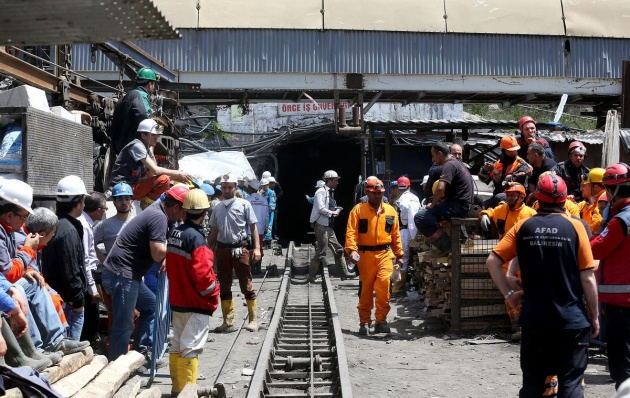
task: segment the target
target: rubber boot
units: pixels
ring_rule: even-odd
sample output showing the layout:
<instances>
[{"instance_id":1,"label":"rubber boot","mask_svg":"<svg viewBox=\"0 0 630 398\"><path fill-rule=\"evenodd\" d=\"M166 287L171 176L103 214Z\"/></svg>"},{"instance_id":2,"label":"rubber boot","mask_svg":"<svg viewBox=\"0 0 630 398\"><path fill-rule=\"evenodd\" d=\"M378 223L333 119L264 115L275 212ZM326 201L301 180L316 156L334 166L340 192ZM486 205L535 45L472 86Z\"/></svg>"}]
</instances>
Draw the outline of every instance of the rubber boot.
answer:
<instances>
[{"instance_id":1,"label":"rubber boot","mask_svg":"<svg viewBox=\"0 0 630 398\"><path fill-rule=\"evenodd\" d=\"M249 317L249 323L246 327L246 329L250 331L255 332L258 330L257 319L257 303L256 299L252 299L254 300L247 300L248 313Z\"/></svg>"},{"instance_id":2,"label":"rubber boot","mask_svg":"<svg viewBox=\"0 0 630 398\"><path fill-rule=\"evenodd\" d=\"M451 244L452 246L451 237L447 233L443 233L433 244L437 250L432 250L431 255L437 258L446 256L451 250Z\"/></svg>"},{"instance_id":3,"label":"rubber boot","mask_svg":"<svg viewBox=\"0 0 630 398\"><path fill-rule=\"evenodd\" d=\"M180 386L183 390L186 384L196 384L197 379L198 365L198 358L180 358L177 360L178 368L178 373Z\"/></svg>"},{"instance_id":4,"label":"rubber boot","mask_svg":"<svg viewBox=\"0 0 630 398\"><path fill-rule=\"evenodd\" d=\"M39 360L46 358L50 359L53 365L61 361L63 357L63 352L52 352L47 354L43 354L37 351L31 338L29 333L25 333L25 334L17 339L18 343L25 355L26 355L32 359Z\"/></svg>"},{"instance_id":5,"label":"rubber boot","mask_svg":"<svg viewBox=\"0 0 630 398\"><path fill-rule=\"evenodd\" d=\"M345 259L343 256L340 258L336 258L335 261L335 265L338 273L339 273L341 280L343 280L356 277L356 274L348 272L347 264Z\"/></svg>"},{"instance_id":6,"label":"rubber boot","mask_svg":"<svg viewBox=\"0 0 630 398\"><path fill-rule=\"evenodd\" d=\"M215 329L215 332L220 333L228 332L233 331L235 311L234 299L229 300L222 300L221 305L223 316L223 324Z\"/></svg>"},{"instance_id":7,"label":"rubber boot","mask_svg":"<svg viewBox=\"0 0 630 398\"><path fill-rule=\"evenodd\" d=\"M14 367L26 366L35 369L40 372L52 365L52 360L45 358L39 360L31 359L24 354L14 334L9 325L8 321L4 320L2 323L2 335L6 342L7 348L7 352L5 356L5 361L9 366Z\"/></svg>"},{"instance_id":8,"label":"rubber boot","mask_svg":"<svg viewBox=\"0 0 630 398\"><path fill-rule=\"evenodd\" d=\"M392 294L404 294L405 292L405 288L407 277L407 271L400 271L401 277L400 281L394 283L393 286L392 290Z\"/></svg>"},{"instance_id":9,"label":"rubber boot","mask_svg":"<svg viewBox=\"0 0 630 398\"><path fill-rule=\"evenodd\" d=\"M177 397L183 388L180 381L179 366L178 360L182 358L180 353L170 353L169 358L169 370L171 378L172 384L171 393L171 397Z\"/></svg>"}]
</instances>

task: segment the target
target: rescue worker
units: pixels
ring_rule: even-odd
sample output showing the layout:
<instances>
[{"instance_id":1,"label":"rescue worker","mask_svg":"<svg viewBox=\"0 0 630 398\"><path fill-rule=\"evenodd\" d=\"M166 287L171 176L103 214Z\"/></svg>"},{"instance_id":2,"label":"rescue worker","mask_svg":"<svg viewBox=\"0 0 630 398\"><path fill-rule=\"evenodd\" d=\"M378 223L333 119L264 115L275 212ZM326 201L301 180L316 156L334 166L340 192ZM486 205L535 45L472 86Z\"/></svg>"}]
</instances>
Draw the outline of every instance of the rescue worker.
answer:
<instances>
[{"instance_id":1,"label":"rescue worker","mask_svg":"<svg viewBox=\"0 0 630 398\"><path fill-rule=\"evenodd\" d=\"M199 187L206 195L209 203L211 202L213 197L215 194L215 189L210 184L206 183L202 183ZM212 211L209 206L209 208L206 212L206 216L204 220L201 225L204 228L208 231L209 231L209 219Z\"/></svg>"},{"instance_id":2,"label":"rescue worker","mask_svg":"<svg viewBox=\"0 0 630 398\"><path fill-rule=\"evenodd\" d=\"M586 153L586 148L582 142L574 141L569 145L568 152L569 158L563 162L557 164L553 171L558 175L566 182L570 201L577 203L583 200L580 188L583 175L588 175L590 169L583 165Z\"/></svg>"},{"instance_id":3,"label":"rescue worker","mask_svg":"<svg viewBox=\"0 0 630 398\"><path fill-rule=\"evenodd\" d=\"M493 250L486 263L495 284L513 308L522 308L519 320L522 330L520 361L523 374L523 384L518 397L540 397L545 393L547 375L558 375L558 397L584 397L583 377L588 361L589 339L598 335L599 331L597 288L594 274L595 264L591 253L587 228L583 221L566 215L562 206L567 198L567 186L561 178L550 172L539 178L536 195L541 205L538 215L519 221L506 234ZM521 270L523 290L516 291L511 289L502 267L503 263L509 262L516 257ZM585 306L584 296L589 310L588 316Z\"/></svg>"},{"instance_id":4,"label":"rescue worker","mask_svg":"<svg viewBox=\"0 0 630 398\"><path fill-rule=\"evenodd\" d=\"M121 231L133 217L131 211L132 195L133 195L131 186L125 183L119 183L114 186L112 190L113 203L117 211L116 215L105 220L95 225L94 230L94 242L96 255L100 263L104 265L106 257L111 250L117 237ZM105 253L97 246L101 243L104 243Z\"/></svg>"},{"instance_id":5,"label":"rescue worker","mask_svg":"<svg viewBox=\"0 0 630 398\"><path fill-rule=\"evenodd\" d=\"M516 183L511 183L505 191L506 195L506 203L501 203L499 206L481 211L479 216L481 221L481 226L484 231L490 231L491 221L496 225L499 238L500 239L520 220L529 218L538 213L534 210L523 203L526 196L525 189L523 185ZM506 300L506 308L512 324L512 331L515 332L511 339L515 340L520 340L519 328L517 324L520 311L516 308L510 306ZM508 272L508 263L502 263L504 273ZM520 283L520 273L516 273L515 276Z\"/></svg>"},{"instance_id":6,"label":"rescue worker","mask_svg":"<svg viewBox=\"0 0 630 398\"><path fill-rule=\"evenodd\" d=\"M382 200L385 189L383 183L378 179L374 179L366 184L366 191L368 195L368 203L358 203L350 212L347 226L345 250L348 254L351 262L356 263L360 271L360 279L362 286L358 308L360 322L359 335L368 335L372 324L371 312L376 302L374 333L387 333L391 331L387 321L387 315L390 309L389 301L390 297L390 280L394 267L393 260L396 260L396 267L400 267L404 264L403 259L404 253L400 236L398 214L393 207Z\"/></svg>"},{"instance_id":7,"label":"rescue worker","mask_svg":"<svg viewBox=\"0 0 630 398\"><path fill-rule=\"evenodd\" d=\"M432 158L435 163L443 168L437 188L433 194L432 202L427 205L426 209L420 210L414 217L414 221L420 233L427 237L427 243L433 244L439 250L438 257L443 256L451 250L451 238L444 230L438 226L439 222L453 218L460 218L465 217L472 205L474 193L473 181L471 175L461 162L451 156L447 146L443 143L436 143L431 147Z\"/></svg>"},{"instance_id":8,"label":"rescue worker","mask_svg":"<svg viewBox=\"0 0 630 398\"><path fill-rule=\"evenodd\" d=\"M399 189L398 188L398 182L399 181L395 180L390 182L390 190L389 199L385 195L384 198L384 202L386 198L387 199L387 203L390 203L395 206L396 201L397 201L401 194Z\"/></svg>"},{"instance_id":9,"label":"rescue worker","mask_svg":"<svg viewBox=\"0 0 630 398\"><path fill-rule=\"evenodd\" d=\"M142 121L151 117L152 111L150 104L150 96L156 91L158 79L155 72L149 68L142 68L137 71L136 80L136 86L117 102L114 111L111 130L112 145L116 156L130 142L137 137L137 128Z\"/></svg>"},{"instance_id":10,"label":"rescue worker","mask_svg":"<svg viewBox=\"0 0 630 398\"><path fill-rule=\"evenodd\" d=\"M363 191L364 195L360 198L360 202L362 203L366 203L368 201L368 197L366 189L365 189L368 183L372 180L376 180L379 179L375 176L368 176L363 184ZM388 198L384 195L383 200L385 203L389 203L389 202ZM400 195L400 191L396 188L395 192L399 195ZM395 205L396 204L392 205L395 206Z\"/></svg>"},{"instance_id":11,"label":"rescue worker","mask_svg":"<svg viewBox=\"0 0 630 398\"><path fill-rule=\"evenodd\" d=\"M257 262L261 257L259 234L257 226L258 220L251 205L247 200L235 197L235 193L237 181L233 174L222 175L221 190L224 200L217 205L213 211L210 220L210 225L212 229L208 238L208 242L211 248L216 247L215 251L220 287L221 306L223 315L223 324L215 329L215 332L224 332L233 331L235 311L235 306L231 291L233 271L235 272L239 282L240 289L246 300L248 309L249 321L246 329L254 332L258 330L256 293L253 289L250 259ZM252 240L248 240L249 234Z\"/></svg>"},{"instance_id":12,"label":"rescue worker","mask_svg":"<svg viewBox=\"0 0 630 398\"><path fill-rule=\"evenodd\" d=\"M64 301L64 309L68 325L68 337L79 340L83 326L85 298L88 288L84 262L85 260L83 242L84 229L78 218L82 214L84 207L84 199L87 193L84 183L78 176L71 175L63 178L58 182L56 193L56 208L59 221L56 233L42 252L42 270L45 278L53 289L59 293Z\"/></svg>"},{"instance_id":13,"label":"rescue worker","mask_svg":"<svg viewBox=\"0 0 630 398\"><path fill-rule=\"evenodd\" d=\"M520 147L518 154L521 158L526 158L529 145L536 143L540 144L543 146L546 156L553 160L556 158L548 143L544 138L537 136L536 121L530 116L523 116L519 122L519 128L521 135L517 142Z\"/></svg>"},{"instance_id":14,"label":"rescue worker","mask_svg":"<svg viewBox=\"0 0 630 398\"><path fill-rule=\"evenodd\" d=\"M128 352L129 341L134 328L134 308L140 312L135 328L134 349L144 354L148 363L150 360L149 353L153 343L153 330L156 304L155 294L141 281L155 263L162 263L166 255L167 247L166 243L168 228L183 217L182 205L189 189L183 184L178 184L167 191L164 200L148 207L137 216L131 219L121 232L105 261L102 276L102 284L105 291L112 299L112 320L108 358L112 361ZM159 367L167 364L163 362L157 362Z\"/></svg>"},{"instance_id":15,"label":"rescue worker","mask_svg":"<svg viewBox=\"0 0 630 398\"><path fill-rule=\"evenodd\" d=\"M315 185L315 188L316 190L323 187L325 184L323 180L318 180ZM311 197L307 195L305 195L307 202L312 205L314 200L314 197Z\"/></svg>"},{"instance_id":16,"label":"rescue worker","mask_svg":"<svg viewBox=\"0 0 630 398\"><path fill-rule=\"evenodd\" d=\"M136 127L140 137L134 139L125 146L118 155L112 170L110 182L111 187L123 182L131 185L133 192L133 200L141 200L148 198L153 202L159 198L169 187L171 179L183 182L190 182L193 178L187 173L182 171L166 169L157 165L153 152L154 148L163 129L154 119L145 119Z\"/></svg>"},{"instance_id":17,"label":"rescue worker","mask_svg":"<svg viewBox=\"0 0 630 398\"><path fill-rule=\"evenodd\" d=\"M261 195L267 200L268 206L269 211L268 222L264 224L260 224L261 226L261 232L263 232L263 240L264 244L270 246L272 238L272 227L276 208L276 204L277 198L275 192L269 186L269 180L264 177L261 181Z\"/></svg>"},{"instance_id":18,"label":"rescue worker","mask_svg":"<svg viewBox=\"0 0 630 398\"><path fill-rule=\"evenodd\" d=\"M483 208L495 207L500 201L505 200L505 196L503 192L505 188L505 183L513 182L517 182L526 187L529 171L529 166L526 161L517 155L517 152L520 148L515 137L509 136L505 136L500 140L501 154L498 160L493 164L488 162L483 166L478 175L481 181L489 184L491 182L494 184L493 197L487 200L483 204Z\"/></svg>"},{"instance_id":19,"label":"rescue worker","mask_svg":"<svg viewBox=\"0 0 630 398\"><path fill-rule=\"evenodd\" d=\"M269 225L269 209L267 200L258 193L260 187L260 183L257 179L253 179L248 182L247 188L249 196L245 199L249 201L253 209L257 219L261 225ZM263 249L261 246L260 260L253 263L253 274L261 274L261 264L264 254ZM263 235L259 231L259 241L263 241Z\"/></svg>"},{"instance_id":20,"label":"rescue worker","mask_svg":"<svg viewBox=\"0 0 630 398\"><path fill-rule=\"evenodd\" d=\"M451 156L458 160L462 161L463 151L462 147L458 144L454 144L456 143L452 144L450 148L450 152Z\"/></svg>"},{"instance_id":21,"label":"rescue worker","mask_svg":"<svg viewBox=\"0 0 630 398\"><path fill-rule=\"evenodd\" d=\"M333 229L335 220L341 209L337 207L334 197L334 191L339 183L340 176L333 170L329 170L324 173L322 179L326 184L315 192L312 210L310 216L310 223L314 230L316 239L316 245L315 252L309 266L309 281L315 282L323 259L325 258L326 248L329 246L333 252L336 269L342 279L347 278L352 276L348 271L343 248L337 239Z\"/></svg>"},{"instance_id":22,"label":"rescue worker","mask_svg":"<svg viewBox=\"0 0 630 398\"><path fill-rule=\"evenodd\" d=\"M243 175L239 175L238 179L237 180L237 191L241 193L241 197L246 199L248 195L247 190L246 181L246 177Z\"/></svg>"},{"instance_id":23,"label":"rescue worker","mask_svg":"<svg viewBox=\"0 0 630 398\"><path fill-rule=\"evenodd\" d=\"M606 195L606 191L602 183L603 177L605 173L605 169L601 168L594 168L589 171L588 175L583 176L581 187L582 196L584 200L578 204L580 216L586 223L593 234L597 231L602 221L602 215L599 209L599 202L602 195Z\"/></svg>"},{"instance_id":24,"label":"rescue worker","mask_svg":"<svg viewBox=\"0 0 630 398\"><path fill-rule=\"evenodd\" d=\"M170 341L169 362L172 385L171 396L175 396L188 384L196 384L198 369L198 357L202 352L207 339L210 317L218 309L220 288L213 269L214 255L206 240L204 229L201 225L206 216L209 205L206 193L199 189L191 189L186 195L183 206L186 213L185 222L169 233L167 244L166 269L169 280L169 299L172 316L173 335Z\"/></svg>"},{"instance_id":25,"label":"rescue worker","mask_svg":"<svg viewBox=\"0 0 630 398\"><path fill-rule=\"evenodd\" d=\"M280 200L283 196L284 192L282 187L280 183L276 180L274 176L270 176L268 179L269 183L269 188L275 192L276 196L276 202ZM271 229L273 239L278 240L277 234L277 230L279 213L279 208L280 207L276 206L276 210L274 212L274 216L272 226L272 231Z\"/></svg>"},{"instance_id":26,"label":"rescue worker","mask_svg":"<svg viewBox=\"0 0 630 398\"><path fill-rule=\"evenodd\" d=\"M609 371L617 389L626 380L630 378L630 273L628 267L628 258L630 258L630 235L627 230L630 223L630 166L624 163L617 163L607 167L602 180L607 192L607 198L610 203L610 219L604 231L591 239L591 245L594 258L600 261L597 273L599 296L600 301L604 304L604 315Z\"/></svg>"},{"instance_id":27,"label":"rescue worker","mask_svg":"<svg viewBox=\"0 0 630 398\"><path fill-rule=\"evenodd\" d=\"M398 294L406 292L404 288L406 283L410 253L409 245L411 240L415 239L417 233L417 229L414 222L414 217L420 208L420 203L419 198L410 191L410 181L408 177L403 176L398 178L397 183L398 188L401 194L396 203L396 209L399 216L400 226L400 236L403 248L403 263L400 270L401 276L401 280L395 283L392 289L392 294Z\"/></svg>"},{"instance_id":28,"label":"rescue worker","mask_svg":"<svg viewBox=\"0 0 630 398\"><path fill-rule=\"evenodd\" d=\"M542 144L538 143L529 144L527 151L527 160L532 167L532 171L528 181L527 192L531 194L528 198L527 203L533 203L535 200L535 191L540 175L545 172L553 170L557 163L552 158L548 157Z\"/></svg>"}]
</instances>

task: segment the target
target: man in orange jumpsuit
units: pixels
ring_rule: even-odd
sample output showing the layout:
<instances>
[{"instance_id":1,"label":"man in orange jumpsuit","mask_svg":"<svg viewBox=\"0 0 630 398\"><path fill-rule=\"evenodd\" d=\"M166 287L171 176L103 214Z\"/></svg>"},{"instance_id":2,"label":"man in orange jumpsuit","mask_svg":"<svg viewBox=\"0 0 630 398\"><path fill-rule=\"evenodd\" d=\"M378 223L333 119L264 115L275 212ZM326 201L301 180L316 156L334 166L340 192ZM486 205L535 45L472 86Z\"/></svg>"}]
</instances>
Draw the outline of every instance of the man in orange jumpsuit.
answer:
<instances>
[{"instance_id":1,"label":"man in orange jumpsuit","mask_svg":"<svg viewBox=\"0 0 630 398\"><path fill-rule=\"evenodd\" d=\"M390 297L390 280L394 267L393 260L396 259L396 268L403 265L403 251L399 228L398 214L392 206L383 202L384 185L379 179L373 179L368 182L365 189L368 197L368 202L357 204L350 213L347 225L345 251L350 255L350 261L358 265L362 288L358 308L360 320L359 335L367 335L372 323L371 312L374 305L373 292L376 293L376 304L374 333L390 333L390 328L387 324L387 315L390 309L389 301Z\"/></svg>"},{"instance_id":2,"label":"man in orange jumpsuit","mask_svg":"<svg viewBox=\"0 0 630 398\"><path fill-rule=\"evenodd\" d=\"M598 204L602 196L606 195L606 191L602 183L605 170L602 168L594 168L590 170L588 175L583 175L582 177L581 190L584 201L578 203L578 207L580 212L580 216L587 224L590 230L593 234L597 231L602 221L602 215L600 212Z\"/></svg>"}]
</instances>

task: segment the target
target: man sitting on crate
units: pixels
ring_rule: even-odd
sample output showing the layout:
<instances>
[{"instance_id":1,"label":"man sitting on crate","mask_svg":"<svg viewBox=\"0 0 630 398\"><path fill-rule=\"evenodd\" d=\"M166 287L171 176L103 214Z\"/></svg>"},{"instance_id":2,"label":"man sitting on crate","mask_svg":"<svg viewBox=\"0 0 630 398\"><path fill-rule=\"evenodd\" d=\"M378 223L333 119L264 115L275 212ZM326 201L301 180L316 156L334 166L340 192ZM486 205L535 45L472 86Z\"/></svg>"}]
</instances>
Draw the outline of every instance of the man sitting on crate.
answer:
<instances>
[{"instance_id":1,"label":"man sitting on crate","mask_svg":"<svg viewBox=\"0 0 630 398\"><path fill-rule=\"evenodd\" d=\"M123 182L131 185L133 193L132 200L141 200L148 198L152 202L158 199L169 187L170 179L183 182L192 181L192 177L187 173L182 171L166 169L157 165L152 149L157 145L158 136L162 134L163 127L152 119L144 119L136 129L140 136L127 144L118 155L112 170L110 182L111 187Z\"/></svg>"},{"instance_id":2,"label":"man sitting on crate","mask_svg":"<svg viewBox=\"0 0 630 398\"><path fill-rule=\"evenodd\" d=\"M548 375L558 375L558 397L584 397L584 387L582 382L588 359L589 338L597 337L599 331L597 287L594 272L595 266L590 247L588 228L583 221L567 215L564 210L564 204L567 198L567 186L560 177L552 173L541 175L537 187L536 195L540 204L539 214L518 222L506 234L487 259L486 265L496 285L512 307L522 309L519 321L522 327L521 357L520 361L523 374L523 385L519 397L541 397L546 390L545 382ZM510 286L501 265L517 258L521 270L523 290L514 291ZM589 309L588 316L585 306L584 296Z\"/></svg>"},{"instance_id":3,"label":"man sitting on crate","mask_svg":"<svg viewBox=\"0 0 630 398\"><path fill-rule=\"evenodd\" d=\"M414 217L414 221L420 233L427 237L427 242L433 244L438 250L437 257L445 256L451 249L451 238L443 229L438 227L438 223L453 218L462 218L466 216L473 203L474 189L472 177L462 162L451 156L447 145L440 142L433 145L431 149L432 159L438 166L442 166L442 170L437 187L433 195L432 202L424 209L419 211Z\"/></svg>"},{"instance_id":4,"label":"man sitting on crate","mask_svg":"<svg viewBox=\"0 0 630 398\"><path fill-rule=\"evenodd\" d=\"M360 279L362 286L358 308L360 321L359 335L368 335L372 323L371 311L376 301L375 324L374 333L390 333L390 328L387 324L387 315L390 309L389 301L390 297L390 279L392 275L394 265L392 260L396 259L396 268L403 265L403 250L399 227L398 214L392 206L383 202L384 184L378 179L372 179L366 185L365 189L368 196L368 203L358 203L350 212L346 232L345 252L349 254L351 262L357 264L360 272Z\"/></svg>"}]
</instances>

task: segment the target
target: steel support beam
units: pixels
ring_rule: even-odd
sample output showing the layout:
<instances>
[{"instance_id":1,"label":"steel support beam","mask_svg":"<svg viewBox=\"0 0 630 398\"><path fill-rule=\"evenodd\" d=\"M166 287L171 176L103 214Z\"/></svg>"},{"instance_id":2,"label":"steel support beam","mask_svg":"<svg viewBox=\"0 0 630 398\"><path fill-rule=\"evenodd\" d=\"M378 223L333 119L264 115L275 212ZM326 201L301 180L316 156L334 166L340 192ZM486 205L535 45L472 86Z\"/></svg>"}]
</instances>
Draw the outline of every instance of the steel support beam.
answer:
<instances>
[{"instance_id":1,"label":"steel support beam","mask_svg":"<svg viewBox=\"0 0 630 398\"><path fill-rule=\"evenodd\" d=\"M41 89L47 92L61 95L60 86L61 79L47 72L4 52L0 51L0 73L11 76L22 82ZM89 95L93 92L69 82L69 95L70 99L82 104L89 104Z\"/></svg>"}]
</instances>

